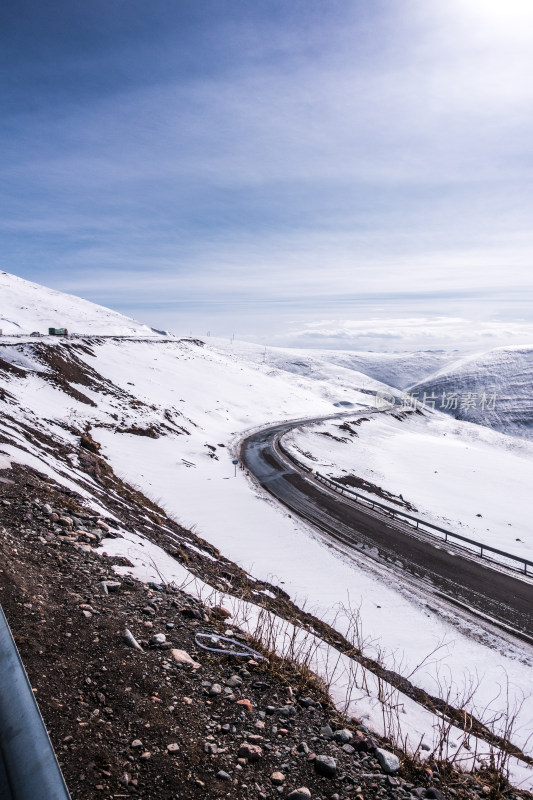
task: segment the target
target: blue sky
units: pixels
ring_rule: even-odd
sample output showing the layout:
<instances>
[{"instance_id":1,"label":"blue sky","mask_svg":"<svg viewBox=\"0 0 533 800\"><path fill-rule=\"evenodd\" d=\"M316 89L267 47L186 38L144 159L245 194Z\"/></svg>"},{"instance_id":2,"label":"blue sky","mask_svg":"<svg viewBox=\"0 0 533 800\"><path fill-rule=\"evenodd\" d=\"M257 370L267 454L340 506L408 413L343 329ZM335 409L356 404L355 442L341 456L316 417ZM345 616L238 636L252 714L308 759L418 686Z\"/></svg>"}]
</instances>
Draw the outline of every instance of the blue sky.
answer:
<instances>
[{"instance_id":1,"label":"blue sky","mask_svg":"<svg viewBox=\"0 0 533 800\"><path fill-rule=\"evenodd\" d=\"M374 0L365 3L327 0L67 0L5 0L0 13L2 114L0 122L2 268L26 278L74 293L172 331L239 336L266 342L384 349L491 344L532 340L533 4L527 0Z\"/></svg>"}]
</instances>

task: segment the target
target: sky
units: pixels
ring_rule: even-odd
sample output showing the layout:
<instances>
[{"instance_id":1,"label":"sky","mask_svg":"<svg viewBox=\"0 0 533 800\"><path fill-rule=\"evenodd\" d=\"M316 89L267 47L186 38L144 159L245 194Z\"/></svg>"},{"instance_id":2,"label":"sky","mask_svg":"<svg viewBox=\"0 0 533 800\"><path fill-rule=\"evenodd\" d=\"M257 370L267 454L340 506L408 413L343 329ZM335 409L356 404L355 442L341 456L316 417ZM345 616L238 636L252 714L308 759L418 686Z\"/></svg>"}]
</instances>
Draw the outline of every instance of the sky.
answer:
<instances>
[{"instance_id":1,"label":"sky","mask_svg":"<svg viewBox=\"0 0 533 800\"><path fill-rule=\"evenodd\" d=\"M239 337L269 344L386 350L488 347L533 341L533 80L533 4L528 0L245 0L4 0L0 9L0 170L1 269L80 296L177 333Z\"/></svg>"}]
</instances>

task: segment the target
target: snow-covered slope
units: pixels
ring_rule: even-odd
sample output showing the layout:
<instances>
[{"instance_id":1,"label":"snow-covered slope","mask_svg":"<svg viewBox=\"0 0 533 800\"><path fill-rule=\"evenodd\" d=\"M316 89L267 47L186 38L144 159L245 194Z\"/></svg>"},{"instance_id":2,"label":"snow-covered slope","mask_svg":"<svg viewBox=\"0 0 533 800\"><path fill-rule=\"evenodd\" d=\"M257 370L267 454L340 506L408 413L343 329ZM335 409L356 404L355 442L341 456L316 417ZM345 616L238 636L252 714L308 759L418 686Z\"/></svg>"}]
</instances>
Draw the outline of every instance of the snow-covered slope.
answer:
<instances>
[{"instance_id":1,"label":"snow-covered slope","mask_svg":"<svg viewBox=\"0 0 533 800\"><path fill-rule=\"evenodd\" d=\"M418 399L447 412L456 418L483 425L504 433L525 438L533 438L533 345L498 348L478 355L461 359L410 387L409 393L418 393Z\"/></svg>"},{"instance_id":2,"label":"snow-covered slope","mask_svg":"<svg viewBox=\"0 0 533 800\"><path fill-rule=\"evenodd\" d=\"M316 361L308 374L287 370L288 350L279 366L267 361L245 355L246 348L235 343L233 353L218 342L137 337L133 340L89 337L70 340L0 339L0 469L12 460L28 465L79 492L102 491L97 472L86 470L87 451L81 445L84 436L115 473L166 509L169 514L191 528L254 577L281 585L291 598L312 608L315 614L345 633L354 619L339 613L339 602L359 609L368 654L382 652L387 668L400 668L428 692L435 693L445 663L459 688L482 665L481 685L475 702L496 716L505 697L493 701L495 687L505 673L509 678L512 698L529 682L532 663L527 651L471 623L464 627L457 611L443 608L434 597L429 609L424 595L359 556L341 553L259 491L243 472L233 467L233 445L248 430L271 421L335 413L339 403L351 402L353 411L374 408L375 381L347 367ZM51 294L26 285L27 296L19 292L20 316L12 315L13 322L20 326L27 308L44 306ZM531 700L521 709L518 741L522 744L533 729ZM372 724L378 724L376 708L362 690L357 696L358 714L363 708ZM141 560L130 539L117 540L122 555L136 563ZM92 307L94 316L86 321L92 332L101 333L100 309ZM151 566L152 550L141 543L146 571ZM428 476L432 454L429 447L426 453ZM76 317L76 299L72 300L72 316ZM439 658L426 658L437 649Z\"/></svg>"},{"instance_id":3,"label":"snow-covered slope","mask_svg":"<svg viewBox=\"0 0 533 800\"><path fill-rule=\"evenodd\" d=\"M433 373L440 368L456 360L456 354L452 353L425 351L398 353L381 353L373 352L269 347L243 342L230 342L226 340L212 339L211 343L226 352L233 352L244 360L268 364L288 372L312 377L319 374L325 377L333 373L330 367L336 367L357 372L396 389L403 389Z\"/></svg>"},{"instance_id":4,"label":"snow-covered slope","mask_svg":"<svg viewBox=\"0 0 533 800\"><path fill-rule=\"evenodd\" d=\"M0 272L0 328L4 335L28 334L36 331L46 335L49 327L66 327L70 333L125 336L136 335L146 336L157 335L157 332L145 325L111 310L74 296L59 292L25 280L5 272Z\"/></svg>"}]
</instances>

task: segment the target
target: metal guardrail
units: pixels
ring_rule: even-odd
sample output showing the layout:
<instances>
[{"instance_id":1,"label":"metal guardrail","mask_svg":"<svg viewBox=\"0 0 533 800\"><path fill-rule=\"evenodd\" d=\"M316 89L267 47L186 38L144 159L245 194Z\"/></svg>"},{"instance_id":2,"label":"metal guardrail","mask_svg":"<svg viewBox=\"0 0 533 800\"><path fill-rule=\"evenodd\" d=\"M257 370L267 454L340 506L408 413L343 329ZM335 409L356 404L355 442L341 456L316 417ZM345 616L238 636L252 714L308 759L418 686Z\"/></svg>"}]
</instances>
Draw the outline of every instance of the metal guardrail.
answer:
<instances>
[{"instance_id":1,"label":"metal guardrail","mask_svg":"<svg viewBox=\"0 0 533 800\"><path fill-rule=\"evenodd\" d=\"M399 517L417 530L430 534L440 541L448 542L448 539L454 539L465 544L460 545L474 555L478 555L478 553L464 545L468 544L479 550L479 554L482 559L491 560L503 566L522 572L527 576L533 575L533 561L527 559L490 546L476 540L460 535L421 519L399 509L394 508L359 493L330 478L322 475L301 462L286 448L278 438L278 446L281 451L290 461L303 470L312 474L320 482L342 495L346 495L362 505L374 509L378 509L395 518ZM500 558L489 558L489 553ZM433 531L437 531L440 535L436 535ZM515 564L521 565L520 570Z\"/></svg>"},{"instance_id":2,"label":"metal guardrail","mask_svg":"<svg viewBox=\"0 0 533 800\"><path fill-rule=\"evenodd\" d=\"M0 800L71 800L24 668L4 614L0 606Z\"/></svg>"}]
</instances>

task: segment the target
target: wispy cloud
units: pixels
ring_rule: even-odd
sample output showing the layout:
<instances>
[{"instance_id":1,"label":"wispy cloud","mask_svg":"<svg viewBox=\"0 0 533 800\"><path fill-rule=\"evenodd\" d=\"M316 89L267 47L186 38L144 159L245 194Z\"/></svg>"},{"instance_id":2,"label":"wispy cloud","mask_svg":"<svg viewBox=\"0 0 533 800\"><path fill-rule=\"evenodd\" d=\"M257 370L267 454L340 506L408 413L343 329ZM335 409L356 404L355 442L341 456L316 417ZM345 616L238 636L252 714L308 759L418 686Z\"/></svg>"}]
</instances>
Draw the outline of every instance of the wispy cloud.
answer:
<instances>
[{"instance_id":1,"label":"wispy cloud","mask_svg":"<svg viewBox=\"0 0 533 800\"><path fill-rule=\"evenodd\" d=\"M503 344L533 342L533 322L504 322L494 321L490 323L457 317L436 317L354 320L323 320L307 324L301 329L292 331L291 341L307 346L320 347L331 347L366 350L371 349L383 350L450 349L470 350L474 348L487 349Z\"/></svg>"},{"instance_id":2,"label":"wispy cloud","mask_svg":"<svg viewBox=\"0 0 533 800\"><path fill-rule=\"evenodd\" d=\"M533 254L531 235L533 147L530 132L533 97L533 12L526 1L452 0L444 5L415 0L395 5L383 0L371 4L313 3L226 3L184 4L156 9L137 0L112 7L98 0L80 11L63 2L48 16L32 0L23 0L4 31L8 72L0 144L6 159L1 222L6 270L127 309L144 303L152 322L172 327L172 307L271 305L255 331L272 334L289 323L274 308L292 303L299 316L307 302L308 321L320 320L320 300L333 307L343 297L369 317L382 294L390 317L409 316L410 298L432 292L431 314L454 316L457 293L462 293L461 315L487 319L516 313L513 292L530 292ZM252 315L241 320L246 333L254 334Z\"/></svg>"}]
</instances>

